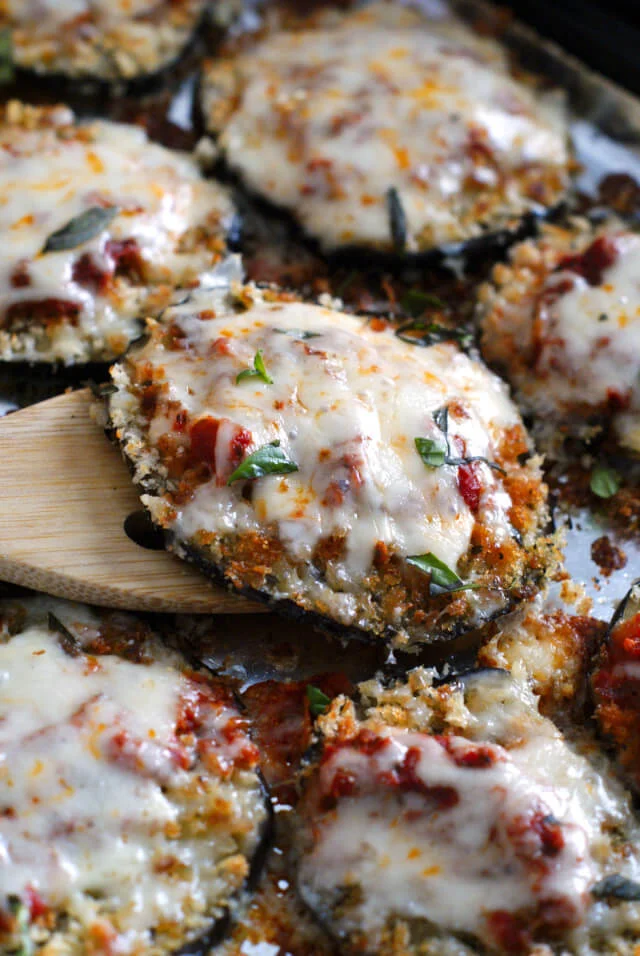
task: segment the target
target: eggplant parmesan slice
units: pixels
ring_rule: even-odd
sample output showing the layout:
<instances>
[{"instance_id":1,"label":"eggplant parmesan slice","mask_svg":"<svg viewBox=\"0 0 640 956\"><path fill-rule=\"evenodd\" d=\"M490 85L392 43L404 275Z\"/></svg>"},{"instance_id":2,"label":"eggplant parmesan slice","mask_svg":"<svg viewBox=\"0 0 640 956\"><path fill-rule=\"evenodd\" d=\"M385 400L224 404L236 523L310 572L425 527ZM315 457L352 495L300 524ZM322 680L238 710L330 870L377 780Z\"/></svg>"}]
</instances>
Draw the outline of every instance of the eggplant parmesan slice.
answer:
<instances>
[{"instance_id":1,"label":"eggplant parmesan slice","mask_svg":"<svg viewBox=\"0 0 640 956\"><path fill-rule=\"evenodd\" d=\"M418 669L409 673L407 682L385 688L377 679L361 686L358 704L345 697L334 699L327 714L319 719L320 737L315 758L303 775L303 795L297 811L297 885L300 895L340 942L341 951L389 956L469 956L473 954L541 955L635 954L640 930L640 834L627 793L608 770L569 745L552 723L539 714L535 695L503 671L484 671L455 682L435 686L428 671Z\"/></svg>"},{"instance_id":2,"label":"eggplant parmesan slice","mask_svg":"<svg viewBox=\"0 0 640 956\"><path fill-rule=\"evenodd\" d=\"M75 124L73 113L65 107L36 108L12 100L0 112L0 228L4 250L0 276L0 359L7 361L62 362L66 364L113 359L141 332L141 317L161 310L172 298L176 287L196 285L200 275L219 261L226 250L225 233L233 215L231 203L222 187L203 179L192 158L150 142L141 128L108 122Z\"/></svg>"},{"instance_id":3,"label":"eggplant parmesan slice","mask_svg":"<svg viewBox=\"0 0 640 956\"><path fill-rule=\"evenodd\" d=\"M207 5L206 0L5 0L0 7L0 28L11 31L13 62L19 68L26 69L45 78L56 76L111 83L145 81L167 68L179 58L189 44L203 18Z\"/></svg>"},{"instance_id":4,"label":"eggplant parmesan slice","mask_svg":"<svg viewBox=\"0 0 640 956\"><path fill-rule=\"evenodd\" d=\"M276 609L307 614L325 629L391 642L402 647L444 638L476 626L532 593L552 553L549 539L539 536L546 519L545 489L521 421L500 380L450 342L420 349L334 309L288 301L285 295L236 285L229 290L196 291L191 300L166 310L162 323L148 322L149 340L132 348L111 373L118 390L109 397L111 423L154 521L169 533L170 548L238 590L268 599Z\"/></svg>"},{"instance_id":5,"label":"eggplant parmesan slice","mask_svg":"<svg viewBox=\"0 0 640 956\"><path fill-rule=\"evenodd\" d=\"M524 241L512 250L509 263L495 265L492 281L481 288L479 305L483 352L488 361L507 374L524 406L550 425L588 439L607 426L625 452L640 455L640 239L640 235L620 223L610 222L595 228L578 220L566 228L546 226L540 239Z\"/></svg>"},{"instance_id":6,"label":"eggplant parmesan slice","mask_svg":"<svg viewBox=\"0 0 640 956\"><path fill-rule=\"evenodd\" d=\"M159 954L206 952L244 887L268 829L269 811L258 767L259 755L228 686L201 671L194 671L180 655L163 647L145 626L123 614L96 615L83 607L56 603L47 621L35 614L20 627L4 627L0 633L0 936L0 953L82 954L86 953Z\"/></svg>"},{"instance_id":7,"label":"eggplant parmesan slice","mask_svg":"<svg viewBox=\"0 0 640 956\"><path fill-rule=\"evenodd\" d=\"M379 3L342 13L325 13L291 30L270 30L255 42L210 63L203 78L203 112L227 162L249 189L293 214L305 230L327 251L347 246L370 247L392 253L421 253L444 245L516 228L525 214L540 214L557 202L567 188L569 155L565 120L559 101L537 93L510 77L505 55L453 17L435 18L395 3Z\"/></svg>"},{"instance_id":8,"label":"eggplant parmesan slice","mask_svg":"<svg viewBox=\"0 0 640 956\"><path fill-rule=\"evenodd\" d=\"M622 771L632 787L640 794L640 580L634 583L621 603L613 617L592 674L592 687L596 710L596 718L602 734L615 750Z\"/></svg>"}]
</instances>

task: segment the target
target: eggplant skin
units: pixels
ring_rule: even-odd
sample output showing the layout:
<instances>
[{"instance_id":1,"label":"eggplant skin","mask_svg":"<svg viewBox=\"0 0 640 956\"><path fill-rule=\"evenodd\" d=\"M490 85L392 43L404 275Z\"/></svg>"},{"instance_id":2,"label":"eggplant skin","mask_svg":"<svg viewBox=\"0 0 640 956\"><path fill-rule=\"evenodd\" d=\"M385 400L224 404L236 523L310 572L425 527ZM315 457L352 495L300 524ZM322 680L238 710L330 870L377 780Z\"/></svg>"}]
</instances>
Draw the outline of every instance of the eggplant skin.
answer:
<instances>
[{"instance_id":1,"label":"eggplant skin","mask_svg":"<svg viewBox=\"0 0 640 956\"><path fill-rule=\"evenodd\" d=\"M121 952L152 956L203 956L222 939L261 874L272 832L273 814L269 795L259 768L259 756L232 686L202 670L194 669L180 653L165 648L148 624L126 613L100 611L49 599L32 599L0 606L0 654L13 704L0 715L14 730L0 735L3 766L13 779L13 789L3 794L3 836L10 850L0 895L0 955L18 952L28 934L34 953L79 955L110 940ZM77 884L67 896L64 885L42 865L38 833L48 833L52 834L46 846L77 874ZM64 689L44 713L22 674L27 667L36 681L54 682ZM42 818L29 837L23 837L23 806L32 796ZM131 846L129 856L115 853L111 865L119 880L117 892L111 874L100 867L112 842ZM24 869L11 867L12 856L30 865L31 878L24 888ZM48 760L55 768L51 775L30 772ZM142 906L145 918L130 924L128 912ZM69 784L63 798L56 789L57 774Z\"/></svg>"},{"instance_id":2,"label":"eggplant skin","mask_svg":"<svg viewBox=\"0 0 640 956\"><path fill-rule=\"evenodd\" d=\"M539 714L538 699L526 685L505 671L486 668L446 681L419 667L391 684L378 677L361 684L353 698L336 697L316 722L315 738L298 780L301 794L292 826L296 889L321 924L350 956L579 956L584 953L634 955L640 916L638 873L638 827L628 795L581 727L574 738L563 737L552 722ZM620 896L602 890L623 885ZM616 819L619 832L609 829Z\"/></svg>"},{"instance_id":3,"label":"eggplant skin","mask_svg":"<svg viewBox=\"0 0 640 956\"><path fill-rule=\"evenodd\" d=\"M418 653L423 643L437 643L451 641L472 629L478 628L511 612L521 603L529 601L542 585L546 571L533 568L528 569L519 587L500 592L501 604L492 606L485 614L479 613L472 626L467 621L446 613L446 603L442 612L434 611L438 623L429 632L426 641L422 628L418 631L414 640L399 636L398 630L387 624L374 629L365 621L362 627L345 624L314 609L304 607L301 601L275 597L268 589L243 585L235 574L226 572L224 563L218 562L204 549L180 541L169 532L166 536L167 548L196 567L213 582L249 599L266 604L273 610L294 621L306 622L317 630L329 636L375 644L386 642L400 650Z\"/></svg>"},{"instance_id":4,"label":"eggplant skin","mask_svg":"<svg viewBox=\"0 0 640 956\"><path fill-rule=\"evenodd\" d=\"M119 0L114 4L106 2L90 5L84 18L73 17L66 23L62 17L50 16L35 25L32 19L25 22L16 12L0 16L0 29L8 29L12 32L13 59L18 81L33 80L54 84L54 90L68 91L72 81L71 95L78 92L78 83L84 90L96 92L114 87L127 94L141 94L157 86L172 73L177 64L193 45L207 18L207 0L167 0L148 13L135 16L125 11L119 16L114 12Z\"/></svg>"},{"instance_id":5,"label":"eggplant skin","mask_svg":"<svg viewBox=\"0 0 640 956\"><path fill-rule=\"evenodd\" d=\"M408 649L457 637L531 598L557 559L554 538L546 536L546 493L536 457L529 458L526 431L500 382L453 346L436 346L431 352L401 343L391 334L370 332L359 319L315 306L265 298L254 286L244 286L216 296L198 289L191 301L166 312L161 323L150 322L150 338L110 370L117 390L108 397L111 425L154 522L167 532L168 547L219 582L294 617L303 617L328 632ZM452 401L452 442L455 415L468 424L468 449L481 448L494 458L492 470L484 465L470 506L460 490L468 471L424 469L415 451L414 436L433 428L429 389L438 373L450 380L436 392L433 402ZM226 479L245 456L277 428L276 434L305 436L292 452L298 473L287 483L227 489ZM403 559L401 550L418 521L421 530L403 554L431 552L430 527L437 525L441 540L462 521L466 530L456 557L459 588L441 591L431 587L428 574ZM361 460L364 430L374 418L382 421L383 389L409 375L421 393L420 412L389 416ZM237 382L237 375L262 350L275 377L268 389ZM395 493L389 491L379 465L389 444L401 450L393 461ZM330 408L324 432L302 431L302 416L323 415ZM310 536L305 500L318 510L321 523L318 537ZM388 512L394 522L386 543L378 538L379 523ZM372 502L365 518L357 516L362 485ZM302 555L288 544L287 530L300 537L307 549ZM339 439L334 436L347 408L351 419ZM370 397L363 411L360 382L366 377ZM337 399L326 398L334 382L342 382ZM418 403L405 385L400 401ZM237 315L231 304L239 294L245 304ZM295 398L307 383L306 406ZM490 394L487 406L472 396ZM453 403L459 393L469 405ZM359 538L349 536L357 521ZM350 558L352 539L358 563ZM279 495L290 494L292 506Z\"/></svg>"}]
</instances>

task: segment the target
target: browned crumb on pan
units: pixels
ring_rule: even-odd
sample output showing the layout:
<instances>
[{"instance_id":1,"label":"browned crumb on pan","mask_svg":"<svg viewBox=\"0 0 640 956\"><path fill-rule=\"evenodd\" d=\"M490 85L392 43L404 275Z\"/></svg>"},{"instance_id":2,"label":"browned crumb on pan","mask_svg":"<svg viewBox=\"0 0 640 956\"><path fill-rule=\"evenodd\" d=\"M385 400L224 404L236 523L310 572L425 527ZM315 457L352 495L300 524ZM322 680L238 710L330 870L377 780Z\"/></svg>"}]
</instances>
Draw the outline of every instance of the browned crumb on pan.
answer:
<instances>
[{"instance_id":1,"label":"browned crumb on pan","mask_svg":"<svg viewBox=\"0 0 640 956\"><path fill-rule=\"evenodd\" d=\"M591 546L591 558L598 566L603 574L608 577L616 570L624 568L627 563L627 558L626 554L622 548L612 542L609 536L605 534L594 541Z\"/></svg>"}]
</instances>

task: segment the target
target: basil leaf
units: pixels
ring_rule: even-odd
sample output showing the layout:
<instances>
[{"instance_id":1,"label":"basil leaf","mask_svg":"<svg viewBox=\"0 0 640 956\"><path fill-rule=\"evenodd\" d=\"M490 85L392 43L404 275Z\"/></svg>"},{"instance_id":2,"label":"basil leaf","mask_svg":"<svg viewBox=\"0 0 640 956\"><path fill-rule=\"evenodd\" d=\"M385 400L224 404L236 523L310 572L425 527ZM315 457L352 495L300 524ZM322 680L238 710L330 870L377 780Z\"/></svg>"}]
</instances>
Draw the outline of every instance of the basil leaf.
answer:
<instances>
[{"instance_id":1,"label":"basil leaf","mask_svg":"<svg viewBox=\"0 0 640 956\"><path fill-rule=\"evenodd\" d=\"M309 705L309 709L312 716L315 717L325 713L331 702L331 698L324 694L319 688L312 685L307 685L306 692Z\"/></svg>"},{"instance_id":2,"label":"basil leaf","mask_svg":"<svg viewBox=\"0 0 640 956\"><path fill-rule=\"evenodd\" d=\"M503 475L507 474L506 470L496 463L482 456L467 456L460 458L456 458L448 456L445 459L445 464L456 466L466 465L475 462L481 462L485 464L493 470Z\"/></svg>"},{"instance_id":3,"label":"basil leaf","mask_svg":"<svg viewBox=\"0 0 640 956\"><path fill-rule=\"evenodd\" d=\"M445 309L445 303L438 297L434 295L418 289L410 289L401 297L400 304L403 310L416 318L424 313L428 308L441 309Z\"/></svg>"},{"instance_id":4,"label":"basil leaf","mask_svg":"<svg viewBox=\"0 0 640 956\"><path fill-rule=\"evenodd\" d=\"M433 420L436 425L443 433L448 438L448 406L443 406L432 413Z\"/></svg>"},{"instance_id":5,"label":"basil leaf","mask_svg":"<svg viewBox=\"0 0 640 956\"><path fill-rule=\"evenodd\" d=\"M15 919L17 924L17 931L20 938L20 944L18 949L14 951L14 956L33 956L35 949L34 945L30 932L30 916L29 909L19 897L12 895L8 897L9 910Z\"/></svg>"},{"instance_id":6,"label":"basil leaf","mask_svg":"<svg viewBox=\"0 0 640 956\"><path fill-rule=\"evenodd\" d=\"M0 31L0 84L8 84L14 81L13 48L12 35L10 29L4 29Z\"/></svg>"},{"instance_id":7,"label":"basil leaf","mask_svg":"<svg viewBox=\"0 0 640 956\"><path fill-rule=\"evenodd\" d=\"M640 884L629 879L619 874L613 874L602 879L591 888L591 894L597 899L615 899L623 901L640 901Z\"/></svg>"},{"instance_id":8,"label":"basil leaf","mask_svg":"<svg viewBox=\"0 0 640 956\"><path fill-rule=\"evenodd\" d=\"M445 462L447 451L446 446L439 445L437 441L427 438L417 437L414 439L417 452L426 466L434 468L442 466Z\"/></svg>"},{"instance_id":9,"label":"basil leaf","mask_svg":"<svg viewBox=\"0 0 640 956\"><path fill-rule=\"evenodd\" d=\"M591 473L590 482L590 490L597 496L603 499L607 499L615 495L620 488L621 484L620 478L615 470L603 465L596 465Z\"/></svg>"},{"instance_id":10,"label":"basil leaf","mask_svg":"<svg viewBox=\"0 0 640 956\"><path fill-rule=\"evenodd\" d=\"M72 219L63 227L49 236L42 251L44 253L61 251L75 248L100 234L119 212L116 206L105 207L99 206L94 206Z\"/></svg>"},{"instance_id":11,"label":"basil leaf","mask_svg":"<svg viewBox=\"0 0 640 956\"><path fill-rule=\"evenodd\" d=\"M446 442L446 452L442 464L457 466L465 465L474 462L482 462L492 469L506 476L506 471L499 465L483 456L466 456L457 458L450 455L450 448L448 438L448 406L443 406L432 413L433 420L439 429L443 432Z\"/></svg>"},{"instance_id":12,"label":"basil leaf","mask_svg":"<svg viewBox=\"0 0 640 956\"><path fill-rule=\"evenodd\" d=\"M299 471L296 463L288 459L280 447L280 441L274 441L260 447L246 458L232 474L227 481L228 486L239 480L253 480L271 474L285 474Z\"/></svg>"},{"instance_id":13,"label":"basil leaf","mask_svg":"<svg viewBox=\"0 0 640 956\"><path fill-rule=\"evenodd\" d=\"M469 583L465 584L459 576L443 562L430 552L428 554L411 556L406 558L407 563L430 575L430 583L429 588L431 596L445 593L450 593L463 590L472 590L478 588L480 584Z\"/></svg>"},{"instance_id":14,"label":"basil leaf","mask_svg":"<svg viewBox=\"0 0 640 956\"><path fill-rule=\"evenodd\" d=\"M403 342L421 347L425 347L449 341L456 341L462 349L468 349L473 343L473 334L467 330L459 329L452 329L433 322L427 323L417 320L413 320L399 326L395 331L395 335ZM423 332L423 335L412 335L411 332Z\"/></svg>"},{"instance_id":15,"label":"basil leaf","mask_svg":"<svg viewBox=\"0 0 640 956\"><path fill-rule=\"evenodd\" d=\"M264 363L261 350L258 350L255 355L252 369L245 369L236 376L236 385L245 379L254 378L259 378L267 384L273 384L273 380L267 372Z\"/></svg>"},{"instance_id":16,"label":"basil leaf","mask_svg":"<svg viewBox=\"0 0 640 956\"><path fill-rule=\"evenodd\" d=\"M313 339L311 338L321 337L322 333L313 332L301 329L291 328L293 329L282 329L276 328L273 330L277 333L303 340Z\"/></svg>"},{"instance_id":17,"label":"basil leaf","mask_svg":"<svg viewBox=\"0 0 640 956\"><path fill-rule=\"evenodd\" d=\"M64 651L70 656L75 657L80 656L83 652L82 646L75 635L71 632L57 616L50 611L48 614L48 625L50 629L58 634L58 642Z\"/></svg>"},{"instance_id":18,"label":"basil leaf","mask_svg":"<svg viewBox=\"0 0 640 956\"><path fill-rule=\"evenodd\" d=\"M395 252L400 253L405 250L407 242L407 224L406 215L398 192L395 187L390 187L386 193L386 199L390 231Z\"/></svg>"}]
</instances>

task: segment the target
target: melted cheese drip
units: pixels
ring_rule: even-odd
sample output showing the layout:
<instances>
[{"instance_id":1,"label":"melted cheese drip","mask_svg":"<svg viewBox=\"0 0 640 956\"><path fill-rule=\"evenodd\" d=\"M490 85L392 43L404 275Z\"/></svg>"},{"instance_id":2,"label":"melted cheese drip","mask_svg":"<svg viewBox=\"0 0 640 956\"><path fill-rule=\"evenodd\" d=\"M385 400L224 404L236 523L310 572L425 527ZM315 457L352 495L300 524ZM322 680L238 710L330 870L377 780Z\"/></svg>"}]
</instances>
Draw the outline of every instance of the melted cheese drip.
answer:
<instances>
[{"instance_id":1,"label":"melted cheese drip","mask_svg":"<svg viewBox=\"0 0 640 956\"><path fill-rule=\"evenodd\" d=\"M369 244L389 248L392 240L387 195L389 187L396 187L407 221L407 247L409 251L481 234L481 221L499 222L540 206L518 171L540 166L540 179L552 173L556 195L566 177L567 149L561 120L542 99L511 80L498 57L490 56L471 31L447 21L445 26L381 4L344 17L333 29L274 34L226 66L213 65L204 104L216 126L220 90L229 95L231 116L222 123L220 142L228 158L252 188L295 213L309 233L318 238L327 249L350 244ZM234 85L242 99L235 109L229 87Z\"/></svg>"},{"instance_id":2,"label":"melted cheese drip","mask_svg":"<svg viewBox=\"0 0 640 956\"><path fill-rule=\"evenodd\" d=\"M629 397L629 409L614 415L614 424L622 443L640 453L640 236L625 234L614 239L618 255L616 260L604 273L600 284L592 286L583 277L572 272L555 272L547 281L545 288L550 290L564 279L571 279L573 286L552 305L544 333L546 340L538 368L549 375L549 392L555 401L584 403L589 406L606 405L609 391Z\"/></svg>"},{"instance_id":3,"label":"melted cheese drip","mask_svg":"<svg viewBox=\"0 0 640 956\"><path fill-rule=\"evenodd\" d=\"M210 415L221 421L215 448L218 478L199 486L190 502L176 508L172 527L187 539L204 532L220 533L259 530L273 525L293 560L310 561L317 543L334 533L346 534L346 554L337 562L335 571L346 593L369 572L378 541L403 556L433 552L452 569L467 551L476 518L459 493L456 466L426 467L415 449L414 437L427 437L441 444L444 437L433 421L433 411L458 401L464 410L450 409L449 426L452 454L464 445L466 454L492 458L506 428L520 421L502 383L452 345L440 345L425 349L405 345L388 333L374 333L363 322L328 309L299 304L257 304L243 315L206 320L198 319L193 302L170 313L186 335L181 352L166 350L156 341L137 360L150 359L169 384L167 398L189 411L189 421ZM251 451L277 439L287 457L298 465L298 472L284 476L268 476L253 482L251 503L242 498L242 481L227 488L229 444L238 426L251 432ZM480 466L482 489L479 514L498 541L510 538L509 498L497 473L484 464ZM259 349L273 385L254 379L236 383L238 373L251 366ZM157 414L149 427L152 444L171 428L172 419ZM149 497L144 502L159 514L163 506Z\"/></svg>"},{"instance_id":4,"label":"melted cheese drip","mask_svg":"<svg viewBox=\"0 0 640 956\"><path fill-rule=\"evenodd\" d=\"M174 287L193 279L217 258L204 244L194 252L182 251L179 244L188 231L207 223L210 231L217 222L221 238L231 213L229 201L219 188L203 180L193 159L149 142L142 128L103 122L77 129L72 139L67 135L73 115L61 109L55 117L66 135L59 135L57 127L31 130L6 126L0 131L0 141L8 146L0 154L0 230L5 242L0 274L0 306L3 311L21 303L49 299L69 301L79 308L77 323L60 323L49 332L53 342L43 353L27 346L22 358L60 358L69 362L86 354L88 342L112 355L121 351L140 330L139 317L151 287ZM73 281L73 266L82 256L89 255L97 268L113 272L107 244L113 240L133 240L137 243L149 286L121 280L103 294L90 284ZM116 205L120 212L96 237L66 251L42 253L47 237L94 205ZM17 268L25 270L31 281L25 286L11 281ZM8 336L2 344L2 358L13 358L14 344Z\"/></svg>"},{"instance_id":5,"label":"melted cheese drip","mask_svg":"<svg viewBox=\"0 0 640 956\"><path fill-rule=\"evenodd\" d=\"M68 911L83 924L95 918L97 905L104 906L118 933L117 953L138 952L151 927L172 921L182 925L195 912L207 919L211 888L225 876L216 872L222 858L234 852L234 840L223 832L203 836L182 829L183 809L204 801L213 781L181 768L172 753L179 700L189 689L189 683L171 663L134 664L114 656L69 657L43 628L34 626L0 646L0 812L0 900L11 894L22 896L29 885L50 905ZM227 805L241 822L242 833L249 834L264 818L261 796L213 783L220 807ZM235 712L223 707L212 723L209 734L221 759L233 761L237 744L227 744L219 729ZM160 866L167 858L176 860L172 874ZM132 744L115 745L120 733Z\"/></svg>"}]
</instances>

